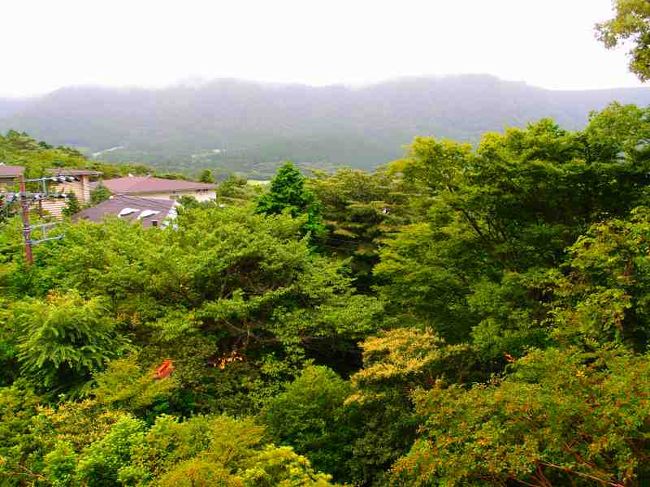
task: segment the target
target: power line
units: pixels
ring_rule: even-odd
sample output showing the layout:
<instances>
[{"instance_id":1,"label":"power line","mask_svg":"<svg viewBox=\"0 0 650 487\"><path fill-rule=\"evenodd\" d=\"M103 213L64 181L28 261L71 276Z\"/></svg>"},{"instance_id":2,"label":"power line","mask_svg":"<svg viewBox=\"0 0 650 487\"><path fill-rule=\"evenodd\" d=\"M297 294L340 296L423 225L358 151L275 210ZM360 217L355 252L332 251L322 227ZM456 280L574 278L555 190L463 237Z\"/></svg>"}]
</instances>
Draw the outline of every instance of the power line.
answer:
<instances>
[{"instance_id":1,"label":"power line","mask_svg":"<svg viewBox=\"0 0 650 487\"><path fill-rule=\"evenodd\" d=\"M21 214L23 225L23 235L25 250L25 258L28 265L33 265L33 259L31 235L31 227L29 217L29 203L26 192L26 184L25 179L21 173L19 178L20 190Z\"/></svg>"},{"instance_id":2,"label":"power line","mask_svg":"<svg viewBox=\"0 0 650 487\"><path fill-rule=\"evenodd\" d=\"M33 265L33 246L46 241L62 239L62 235L51 237L47 237L47 229L56 224L44 224L33 226L31 225L29 212L31 203L45 199L62 198L67 199L66 193L49 193L47 190L47 182L70 182L78 180L73 176L61 176L61 175L27 179L21 174L18 178L19 184L19 193L0 193L6 203L4 206L7 207L14 202L19 201L21 209L21 217L23 224L23 231L22 229L25 258L28 265ZM27 192L26 187L26 182L37 183L41 183L43 191L35 193ZM32 230L39 228L44 232L43 238L36 240L32 240Z\"/></svg>"}]
</instances>

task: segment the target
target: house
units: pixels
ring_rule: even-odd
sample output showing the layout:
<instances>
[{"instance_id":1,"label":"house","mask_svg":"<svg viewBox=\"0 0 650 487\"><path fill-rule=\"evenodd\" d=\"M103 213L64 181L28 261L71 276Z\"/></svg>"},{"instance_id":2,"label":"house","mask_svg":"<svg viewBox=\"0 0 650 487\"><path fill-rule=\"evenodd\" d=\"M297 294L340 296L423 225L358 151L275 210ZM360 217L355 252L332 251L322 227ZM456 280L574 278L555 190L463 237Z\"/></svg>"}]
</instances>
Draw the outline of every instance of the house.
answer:
<instances>
[{"instance_id":1,"label":"house","mask_svg":"<svg viewBox=\"0 0 650 487\"><path fill-rule=\"evenodd\" d=\"M18 178L24 174L25 168L22 166L13 166L2 164L0 164L0 191L3 191L12 187L18 183Z\"/></svg>"},{"instance_id":2,"label":"house","mask_svg":"<svg viewBox=\"0 0 650 487\"><path fill-rule=\"evenodd\" d=\"M212 184L181 180L164 179L151 176L128 176L119 178L105 180L101 182L113 195L120 195L139 196L148 198L159 199L167 199L176 200L182 196L190 196L195 198L199 201L211 200L216 198L216 185Z\"/></svg>"},{"instance_id":3,"label":"house","mask_svg":"<svg viewBox=\"0 0 650 487\"><path fill-rule=\"evenodd\" d=\"M12 201L14 199L7 199L7 195L2 193L17 191L18 189L18 179L24 172L24 167L20 166L11 166L0 163L0 213L6 215L8 201Z\"/></svg>"},{"instance_id":4,"label":"house","mask_svg":"<svg viewBox=\"0 0 650 487\"><path fill-rule=\"evenodd\" d=\"M56 195L74 193L81 205L86 205L90 203L91 182L101 176L101 172L85 169L63 168L46 169L46 175L42 178L31 180L27 187L27 191L42 194ZM30 200L30 206L42 216L46 211L55 218L60 218L67 203L67 199L58 197L50 198L41 196ZM21 166L12 166L0 164L0 191L18 191L19 178L24 174L25 168Z\"/></svg>"},{"instance_id":5,"label":"house","mask_svg":"<svg viewBox=\"0 0 650 487\"><path fill-rule=\"evenodd\" d=\"M91 203L90 195L92 188L91 181L100 177L102 174L101 172L85 169L79 169L61 168L59 169L48 169L47 173L54 177L70 177L63 181L55 181L50 184L50 192L64 193L67 194L71 192L75 194L81 205Z\"/></svg>"},{"instance_id":6,"label":"house","mask_svg":"<svg viewBox=\"0 0 650 487\"><path fill-rule=\"evenodd\" d=\"M86 205L90 203L91 199L90 195L92 187L92 180L101 176L102 172L84 169L57 168L47 170L47 174L53 178L57 178L61 180L50 181L48 185L48 193L52 193L67 194L71 193L75 194L80 205ZM66 199L46 199L41 202L40 209L45 210L55 217L60 218L67 203Z\"/></svg>"},{"instance_id":7,"label":"house","mask_svg":"<svg viewBox=\"0 0 650 487\"><path fill-rule=\"evenodd\" d=\"M110 216L134 222L138 222L146 228L159 226L164 227L168 225L170 220L176 219L176 210L177 202L170 199L160 199L135 197L126 195L115 195L99 204L81 211L74 216L75 221L86 220L94 222L100 222Z\"/></svg>"}]
</instances>

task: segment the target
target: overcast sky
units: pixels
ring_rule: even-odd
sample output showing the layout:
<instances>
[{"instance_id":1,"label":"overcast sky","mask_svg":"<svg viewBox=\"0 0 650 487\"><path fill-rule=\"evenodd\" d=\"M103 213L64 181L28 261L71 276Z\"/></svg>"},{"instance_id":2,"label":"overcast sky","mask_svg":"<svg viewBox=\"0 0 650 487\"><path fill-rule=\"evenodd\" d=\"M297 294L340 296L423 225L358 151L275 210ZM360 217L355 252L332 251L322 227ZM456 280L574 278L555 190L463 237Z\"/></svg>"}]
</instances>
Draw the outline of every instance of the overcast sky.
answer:
<instances>
[{"instance_id":1,"label":"overcast sky","mask_svg":"<svg viewBox=\"0 0 650 487\"><path fill-rule=\"evenodd\" d=\"M0 24L0 95L35 95L64 86L81 84L163 86L182 81L228 77L277 82L298 82L316 85L367 83L401 76L486 73L547 88L583 89L641 85L628 71L623 50L607 51L594 37L593 24L611 16L611 0L174 0L17 0L3 3Z\"/></svg>"}]
</instances>

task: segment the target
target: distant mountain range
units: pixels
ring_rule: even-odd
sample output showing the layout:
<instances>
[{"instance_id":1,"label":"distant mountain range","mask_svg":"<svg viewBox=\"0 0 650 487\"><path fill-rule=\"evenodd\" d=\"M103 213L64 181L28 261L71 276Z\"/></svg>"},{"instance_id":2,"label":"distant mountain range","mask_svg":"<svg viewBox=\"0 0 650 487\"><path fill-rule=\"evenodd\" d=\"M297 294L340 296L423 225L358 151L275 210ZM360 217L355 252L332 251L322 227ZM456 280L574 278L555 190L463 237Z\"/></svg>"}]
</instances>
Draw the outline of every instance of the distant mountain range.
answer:
<instances>
[{"instance_id":1,"label":"distant mountain range","mask_svg":"<svg viewBox=\"0 0 650 487\"><path fill-rule=\"evenodd\" d=\"M499 131L508 126L521 126L544 117L552 117L566 128L575 129L584 126L590 111L602 108L612 101L646 106L650 104L650 88L574 91L553 91L483 75L461 75L457 76L399 79L362 87L329 86L318 87L290 84L267 84L228 79L218 80L198 86L178 86L161 89L82 87L64 88L43 96L26 99L0 99L0 130L17 129L52 144L75 146L106 161L144 162L161 169L190 172L206 167L226 171L236 171L259 177L266 177L279 161L288 159L316 166L348 165L369 168L400 157L404 147L416 135L431 135L475 142L486 131Z\"/></svg>"}]
</instances>

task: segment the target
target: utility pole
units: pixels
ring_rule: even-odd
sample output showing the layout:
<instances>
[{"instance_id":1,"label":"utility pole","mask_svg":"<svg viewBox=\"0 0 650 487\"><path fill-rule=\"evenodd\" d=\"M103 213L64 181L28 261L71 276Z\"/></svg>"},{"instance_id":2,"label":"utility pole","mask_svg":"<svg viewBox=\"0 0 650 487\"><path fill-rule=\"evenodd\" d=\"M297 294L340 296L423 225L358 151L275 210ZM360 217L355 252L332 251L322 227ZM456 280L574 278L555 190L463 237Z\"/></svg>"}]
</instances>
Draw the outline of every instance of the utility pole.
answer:
<instances>
[{"instance_id":1,"label":"utility pole","mask_svg":"<svg viewBox=\"0 0 650 487\"><path fill-rule=\"evenodd\" d=\"M8 193L0 192L0 196L5 197L4 201L8 204L12 203L17 200L20 204L23 227L22 234L23 234L25 258L27 265L32 266L34 261L32 250L34 246L46 241L62 239L63 235L48 237L47 233L47 229L51 228L56 223L46 223L32 226L30 222L30 206L33 201L38 201L40 209L41 208L43 198L66 198L65 193L48 193L47 188L47 181L55 181L61 183L68 181L76 181L77 177L64 175L48 176L32 179L25 179L24 175L20 174L17 178L19 182L19 193ZM26 187L27 182L32 183L38 183L42 185L43 193L28 193ZM32 239L32 231L37 229L42 230L43 234L42 238L35 240Z\"/></svg>"},{"instance_id":2,"label":"utility pole","mask_svg":"<svg viewBox=\"0 0 650 487\"><path fill-rule=\"evenodd\" d=\"M25 258L28 265L32 265L33 263L32 245L31 236L31 228L29 218L29 203L26 192L26 186L24 177L21 173L19 180L20 186L20 195L21 211L23 226L23 232L25 251Z\"/></svg>"}]
</instances>

